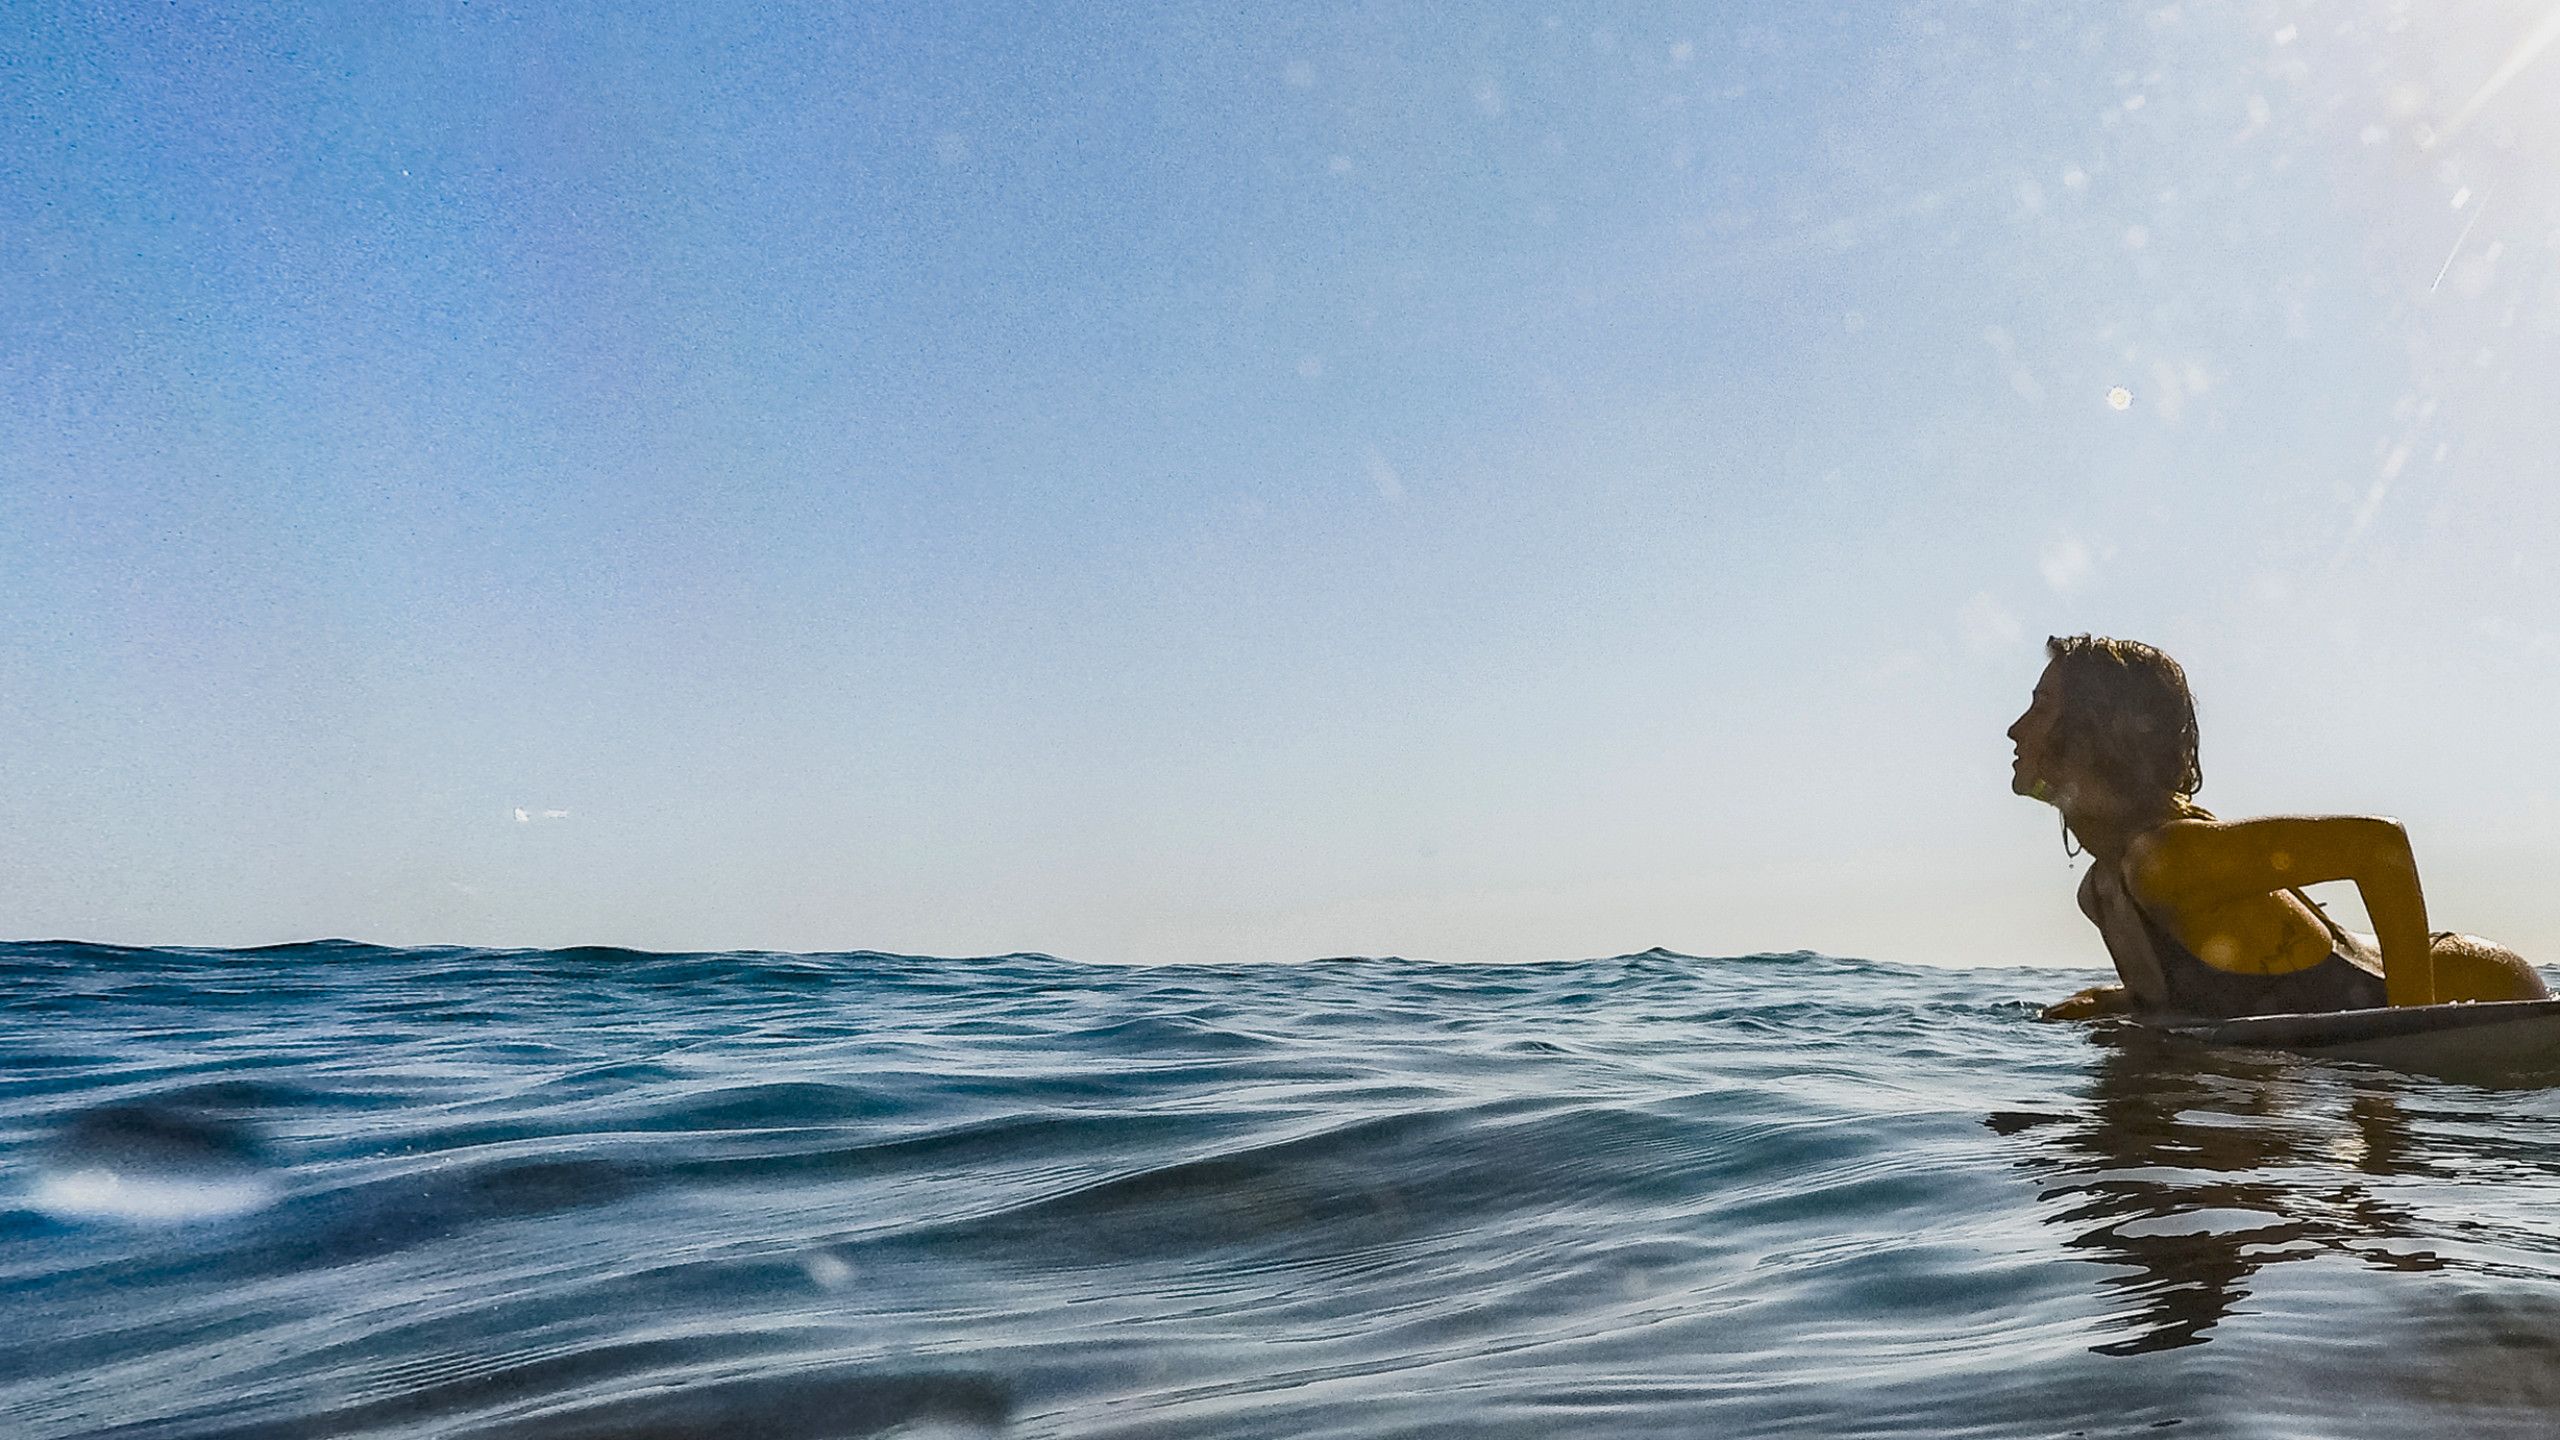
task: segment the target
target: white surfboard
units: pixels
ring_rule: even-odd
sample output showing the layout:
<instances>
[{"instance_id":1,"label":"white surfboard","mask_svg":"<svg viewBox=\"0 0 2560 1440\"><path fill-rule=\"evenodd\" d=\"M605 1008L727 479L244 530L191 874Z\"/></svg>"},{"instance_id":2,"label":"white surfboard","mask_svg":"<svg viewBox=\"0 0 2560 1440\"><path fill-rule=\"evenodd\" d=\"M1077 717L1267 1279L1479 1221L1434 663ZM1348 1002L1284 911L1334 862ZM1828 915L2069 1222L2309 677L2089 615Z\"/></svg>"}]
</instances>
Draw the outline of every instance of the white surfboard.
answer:
<instances>
[{"instance_id":1,"label":"white surfboard","mask_svg":"<svg viewBox=\"0 0 2560 1440\"><path fill-rule=\"evenodd\" d=\"M2163 1023L2162 1028L2212 1044L2277 1048L2437 1074L2502 1075L2560 1070L2560 999L2495 1002L2468 1002Z\"/></svg>"}]
</instances>

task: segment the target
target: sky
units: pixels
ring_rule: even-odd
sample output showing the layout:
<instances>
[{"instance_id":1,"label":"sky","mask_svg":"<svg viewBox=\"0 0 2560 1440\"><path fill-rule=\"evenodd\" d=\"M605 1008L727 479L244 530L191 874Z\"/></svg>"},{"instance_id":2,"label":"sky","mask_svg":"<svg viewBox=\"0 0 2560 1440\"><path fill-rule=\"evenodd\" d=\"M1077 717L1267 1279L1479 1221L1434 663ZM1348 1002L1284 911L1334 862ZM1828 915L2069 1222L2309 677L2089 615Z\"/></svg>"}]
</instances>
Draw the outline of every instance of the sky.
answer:
<instances>
[{"instance_id":1,"label":"sky","mask_svg":"<svg viewBox=\"0 0 2560 1440\"><path fill-rule=\"evenodd\" d=\"M2560 9L2521 0L2128 7L1663 5L80 6L18 0L0 22L0 935L223 946L339 936L390 943L1052 954L1139 963L1394 954L1452 960L1802 950L1936 964L2102 964L2052 812L2009 794L2007 739L2054 632L2140 637L2181 658L2200 697L2206 803L2221 813L2380 811L2409 824L2435 919L2560 962L2560 497L2550 473L2560 429Z\"/></svg>"}]
</instances>

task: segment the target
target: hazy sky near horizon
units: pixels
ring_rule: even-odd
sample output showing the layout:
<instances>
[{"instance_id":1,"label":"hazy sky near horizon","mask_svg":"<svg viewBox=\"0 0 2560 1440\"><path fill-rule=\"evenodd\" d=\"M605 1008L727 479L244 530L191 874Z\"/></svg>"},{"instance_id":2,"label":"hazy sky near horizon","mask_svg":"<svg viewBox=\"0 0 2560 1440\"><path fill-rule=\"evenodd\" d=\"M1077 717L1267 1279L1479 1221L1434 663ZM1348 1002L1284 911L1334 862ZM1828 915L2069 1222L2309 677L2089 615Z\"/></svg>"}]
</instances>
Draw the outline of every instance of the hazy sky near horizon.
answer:
<instances>
[{"instance_id":1,"label":"hazy sky near horizon","mask_svg":"<svg viewBox=\"0 0 2560 1440\"><path fill-rule=\"evenodd\" d=\"M848 6L81 7L31 0L0 29L0 935L226 945L336 935L390 942L1050 953L1125 962L1393 953L1454 959L1809 948L1902 961L2099 963L2051 813L2008 794L2006 738L2053 631L2131 634L2179 655L2201 695L2207 803L2224 812L2382 810L2411 824L2436 918L2560 961L2560 504L2550 477L2560 423L2560 63L2548 4L1900 5L1810 17L1780 5Z\"/></svg>"}]
</instances>

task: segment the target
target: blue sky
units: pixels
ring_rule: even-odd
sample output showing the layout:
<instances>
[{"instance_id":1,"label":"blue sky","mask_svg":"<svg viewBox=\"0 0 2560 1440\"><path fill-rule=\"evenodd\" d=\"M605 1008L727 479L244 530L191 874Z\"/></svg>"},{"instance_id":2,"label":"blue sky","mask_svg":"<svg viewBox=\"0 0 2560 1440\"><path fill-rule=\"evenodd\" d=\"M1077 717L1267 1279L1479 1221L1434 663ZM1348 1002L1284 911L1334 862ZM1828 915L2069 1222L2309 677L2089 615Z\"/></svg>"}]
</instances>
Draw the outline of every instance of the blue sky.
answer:
<instances>
[{"instance_id":1,"label":"blue sky","mask_svg":"<svg viewBox=\"0 0 2560 1440\"><path fill-rule=\"evenodd\" d=\"M339 934L386 941L1056 953L1112 961L1401 953L1458 959L1805 947L1907 960L2096 962L2049 813L2007 795L2005 739L2051 631L2134 634L2183 657L2203 699L2208 802L2225 811L2381 809L2413 825L2437 919L2560 957L2550 377L2560 319L2558 122L2541 7L2247 4L2077 16L2028 5L1909 7L1807 20L1790 7L1075 7L166 8L105 15L35 2L0 17L0 333L0 932L215 944Z\"/></svg>"}]
</instances>

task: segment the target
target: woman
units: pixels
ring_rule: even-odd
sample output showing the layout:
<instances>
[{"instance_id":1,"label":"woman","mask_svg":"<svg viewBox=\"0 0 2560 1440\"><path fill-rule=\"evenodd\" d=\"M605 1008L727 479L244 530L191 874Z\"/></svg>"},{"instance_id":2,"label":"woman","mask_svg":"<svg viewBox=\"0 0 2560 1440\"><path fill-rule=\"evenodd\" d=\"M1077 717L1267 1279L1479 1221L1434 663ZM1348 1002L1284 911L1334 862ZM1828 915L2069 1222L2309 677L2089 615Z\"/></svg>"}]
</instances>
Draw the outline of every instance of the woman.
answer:
<instances>
[{"instance_id":1,"label":"woman","mask_svg":"<svg viewBox=\"0 0 2560 1440\"><path fill-rule=\"evenodd\" d=\"M2065 826L2095 861L2078 891L2081 910L2097 925L2124 983L2087 989L2043 1012L2057 1020L2128 1011L2209 1017L2336 1010L2457 1000L2540 999L2550 994L2538 974L2514 952L2476 937L2431 932L2406 833L2389 819L2343 816L2220 821L2193 802L2201 781L2193 701L2182 670L2172 658L2145 644L2082 635L2048 640L2049 661L2026 712L2007 731L2016 748L2013 789L2058 807ZM2339 928L2299 893L2303 886L2338 880L2355 882L2378 934L2377 941Z\"/></svg>"}]
</instances>

